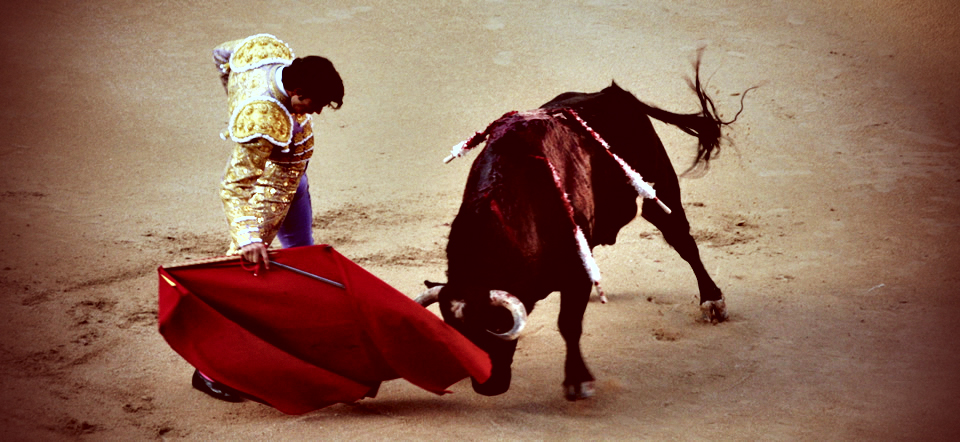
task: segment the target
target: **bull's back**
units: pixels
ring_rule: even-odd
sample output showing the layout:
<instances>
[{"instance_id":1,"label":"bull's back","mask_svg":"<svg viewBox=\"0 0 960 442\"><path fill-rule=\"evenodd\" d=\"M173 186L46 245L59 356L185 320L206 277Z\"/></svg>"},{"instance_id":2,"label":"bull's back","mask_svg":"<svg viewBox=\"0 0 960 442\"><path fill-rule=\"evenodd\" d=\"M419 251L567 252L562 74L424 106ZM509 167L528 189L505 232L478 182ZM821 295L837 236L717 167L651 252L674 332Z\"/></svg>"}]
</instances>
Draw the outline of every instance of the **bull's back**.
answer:
<instances>
[{"instance_id":1,"label":"bull's back","mask_svg":"<svg viewBox=\"0 0 960 442\"><path fill-rule=\"evenodd\" d=\"M588 165L582 153L582 136L543 112L518 114L501 120L472 166L460 210L452 226L448 245L449 279L506 290L554 290L564 283L563 276L575 271L581 265L574 238L574 228L560 188L566 190L568 183L577 188L568 193L577 204L590 202L589 186L582 186L589 176Z\"/></svg>"}]
</instances>

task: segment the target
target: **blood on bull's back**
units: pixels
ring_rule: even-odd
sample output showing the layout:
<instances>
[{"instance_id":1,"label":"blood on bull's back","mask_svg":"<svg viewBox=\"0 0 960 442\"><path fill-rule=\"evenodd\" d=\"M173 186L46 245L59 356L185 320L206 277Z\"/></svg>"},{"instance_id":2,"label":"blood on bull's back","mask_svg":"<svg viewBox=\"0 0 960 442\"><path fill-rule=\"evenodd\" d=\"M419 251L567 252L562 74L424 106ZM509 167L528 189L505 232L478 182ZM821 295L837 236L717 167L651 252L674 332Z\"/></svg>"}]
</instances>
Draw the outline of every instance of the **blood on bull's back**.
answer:
<instances>
[{"instance_id":1,"label":"blood on bull's back","mask_svg":"<svg viewBox=\"0 0 960 442\"><path fill-rule=\"evenodd\" d=\"M492 288L508 290L547 292L560 289L565 275L583 271L576 245L572 240L574 228L569 208L564 205L564 197L572 203L572 216L590 238L595 216L589 141L566 122L545 111L539 110L508 115L495 122L487 143L471 167L461 208L452 226L447 250L451 282L460 278Z\"/></svg>"}]
</instances>

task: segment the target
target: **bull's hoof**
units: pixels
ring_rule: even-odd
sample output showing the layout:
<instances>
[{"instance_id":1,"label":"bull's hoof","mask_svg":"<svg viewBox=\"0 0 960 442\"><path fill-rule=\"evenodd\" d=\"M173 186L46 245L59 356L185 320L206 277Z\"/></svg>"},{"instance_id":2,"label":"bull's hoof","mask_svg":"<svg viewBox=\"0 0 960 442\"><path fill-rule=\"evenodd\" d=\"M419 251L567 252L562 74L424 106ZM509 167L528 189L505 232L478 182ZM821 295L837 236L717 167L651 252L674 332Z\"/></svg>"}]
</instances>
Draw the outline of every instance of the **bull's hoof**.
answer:
<instances>
[{"instance_id":1,"label":"bull's hoof","mask_svg":"<svg viewBox=\"0 0 960 442\"><path fill-rule=\"evenodd\" d=\"M706 301L700 304L700 307L702 315L701 321L707 322L715 324L726 321L728 318L728 314L725 302L722 298L715 301Z\"/></svg>"},{"instance_id":2,"label":"bull's hoof","mask_svg":"<svg viewBox=\"0 0 960 442\"><path fill-rule=\"evenodd\" d=\"M565 394L565 398L570 401L573 401L585 399L593 397L595 393L594 385L594 381L587 381L574 385L564 385Z\"/></svg>"}]
</instances>

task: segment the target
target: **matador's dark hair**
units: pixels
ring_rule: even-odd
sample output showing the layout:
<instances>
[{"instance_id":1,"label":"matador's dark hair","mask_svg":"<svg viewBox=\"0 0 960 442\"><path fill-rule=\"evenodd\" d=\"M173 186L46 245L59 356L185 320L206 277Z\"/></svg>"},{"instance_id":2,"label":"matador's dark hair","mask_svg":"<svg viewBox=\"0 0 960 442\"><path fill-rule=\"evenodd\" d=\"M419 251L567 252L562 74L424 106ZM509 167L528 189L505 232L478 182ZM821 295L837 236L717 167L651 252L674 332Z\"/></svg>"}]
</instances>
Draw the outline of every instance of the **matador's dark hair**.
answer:
<instances>
[{"instance_id":1,"label":"matador's dark hair","mask_svg":"<svg viewBox=\"0 0 960 442\"><path fill-rule=\"evenodd\" d=\"M283 72L283 82L285 88L317 103L318 109L327 106L338 110L342 105L344 89L341 77L330 61L324 57L316 56L308 56L295 59Z\"/></svg>"}]
</instances>

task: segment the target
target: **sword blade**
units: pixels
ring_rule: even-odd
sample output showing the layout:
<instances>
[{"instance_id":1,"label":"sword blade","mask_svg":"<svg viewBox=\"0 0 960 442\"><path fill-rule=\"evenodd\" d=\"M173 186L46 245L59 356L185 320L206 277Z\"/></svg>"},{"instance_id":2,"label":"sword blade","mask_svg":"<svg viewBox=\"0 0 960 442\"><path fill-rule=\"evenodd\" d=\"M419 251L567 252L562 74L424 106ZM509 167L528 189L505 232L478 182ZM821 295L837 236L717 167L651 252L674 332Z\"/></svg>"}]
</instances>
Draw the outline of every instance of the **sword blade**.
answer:
<instances>
[{"instance_id":1,"label":"sword blade","mask_svg":"<svg viewBox=\"0 0 960 442\"><path fill-rule=\"evenodd\" d=\"M332 285L339 288L344 289L345 287L343 284L326 278L310 273L288 265L282 264L271 260L270 265L273 266L277 266L281 268L286 269L307 277Z\"/></svg>"}]
</instances>

